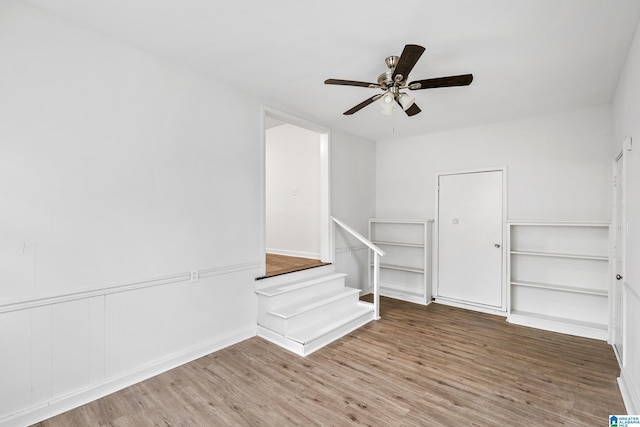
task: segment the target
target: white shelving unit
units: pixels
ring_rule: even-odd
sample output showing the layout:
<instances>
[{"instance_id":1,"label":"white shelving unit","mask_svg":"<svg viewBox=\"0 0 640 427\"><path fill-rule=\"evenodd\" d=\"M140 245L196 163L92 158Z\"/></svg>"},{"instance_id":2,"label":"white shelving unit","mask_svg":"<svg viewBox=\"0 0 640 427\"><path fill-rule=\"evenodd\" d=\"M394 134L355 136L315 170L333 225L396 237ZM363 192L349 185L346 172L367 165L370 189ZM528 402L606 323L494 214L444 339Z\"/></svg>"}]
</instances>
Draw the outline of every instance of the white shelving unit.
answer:
<instances>
[{"instance_id":1,"label":"white shelving unit","mask_svg":"<svg viewBox=\"0 0 640 427\"><path fill-rule=\"evenodd\" d=\"M371 218L369 222L369 239L386 253L380 260L380 295L422 304L426 305L431 302L431 227L434 220L416 220L382 219ZM373 275L372 268L369 268L369 283L373 283ZM368 265L372 264L371 254Z\"/></svg>"},{"instance_id":2,"label":"white shelving unit","mask_svg":"<svg viewBox=\"0 0 640 427\"><path fill-rule=\"evenodd\" d=\"M508 231L509 258L507 275L510 279L509 296L509 322L574 335L606 340L608 336L609 242L609 222L600 222L507 221Z\"/></svg>"}]
</instances>

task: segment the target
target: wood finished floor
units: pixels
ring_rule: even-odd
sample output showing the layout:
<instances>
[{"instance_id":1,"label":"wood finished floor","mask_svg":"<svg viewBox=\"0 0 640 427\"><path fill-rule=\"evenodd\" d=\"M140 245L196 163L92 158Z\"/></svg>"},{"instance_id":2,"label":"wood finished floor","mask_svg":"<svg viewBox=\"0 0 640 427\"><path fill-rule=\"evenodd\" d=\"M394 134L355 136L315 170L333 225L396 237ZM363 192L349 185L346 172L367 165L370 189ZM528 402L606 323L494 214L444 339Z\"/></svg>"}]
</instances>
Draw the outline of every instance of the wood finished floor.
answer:
<instances>
[{"instance_id":1,"label":"wood finished floor","mask_svg":"<svg viewBox=\"0 0 640 427\"><path fill-rule=\"evenodd\" d=\"M265 277L269 277L294 272L325 265L328 265L319 260L306 258L272 254L266 253L266 273Z\"/></svg>"},{"instance_id":2,"label":"wood finished floor","mask_svg":"<svg viewBox=\"0 0 640 427\"><path fill-rule=\"evenodd\" d=\"M448 426L607 426L608 414L624 414L625 410L616 382L619 371L611 347L605 342L563 335L509 324L500 317L434 304L428 307L382 298L382 320L371 323L305 358L299 357L261 339L255 337L38 424L42 427L65 426L279 426L299 425Z\"/></svg>"}]
</instances>

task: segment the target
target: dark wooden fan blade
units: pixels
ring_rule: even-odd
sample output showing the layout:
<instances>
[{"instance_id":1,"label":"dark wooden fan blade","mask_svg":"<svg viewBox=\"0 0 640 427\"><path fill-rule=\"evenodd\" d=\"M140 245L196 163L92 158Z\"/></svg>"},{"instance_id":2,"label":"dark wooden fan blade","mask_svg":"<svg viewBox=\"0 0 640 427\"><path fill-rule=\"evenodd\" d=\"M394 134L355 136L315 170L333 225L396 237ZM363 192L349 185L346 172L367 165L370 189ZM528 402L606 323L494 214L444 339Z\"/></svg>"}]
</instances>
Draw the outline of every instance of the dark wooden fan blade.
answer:
<instances>
[{"instance_id":1,"label":"dark wooden fan blade","mask_svg":"<svg viewBox=\"0 0 640 427\"><path fill-rule=\"evenodd\" d=\"M421 112L421 110L414 102L410 107L403 111L409 116L413 116ZM402 109L402 106L398 100L397 103Z\"/></svg>"},{"instance_id":2,"label":"dark wooden fan blade","mask_svg":"<svg viewBox=\"0 0 640 427\"><path fill-rule=\"evenodd\" d=\"M351 115L363 108L369 105L382 97L383 94L378 94L366 100L355 106L349 110L343 113L345 115Z\"/></svg>"},{"instance_id":3,"label":"dark wooden fan blade","mask_svg":"<svg viewBox=\"0 0 640 427\"><path fill-rule=\"evenodd\" d=\"M413 116L421 112L421 110L414 102L406 111L405 109L405 113L409 116Z\"/></svg>"},{"instance_id":4,"label":"dark wooden fan blade","mask_svg":"<svg viewBox=\"0 0 640 427\"><path fill-rule=\"evenodd\" d=\"M405 46L399 60L394 71L393 77L395 81L397 75L402 75L401 81L405 81L410 73L425 50L423 46L409 44Z\"/></svg>"},{"instance_id":5,"label":"dark wooden fan blade","mask_svg":"<svg viewBox=\"0 0 640 427\"><path fill-rule=\"evenodd\" d=\"M466 74L463 75L444 77L420 80L409 83L408 87L413 90L436 88L442 87L461 86L465 86L470 84L473 80L473 74ZM420 87L411 88L414 84L419 84Z\"/></svg>"},{"instance_id":6,"label":"dark wooden fan blade","mask_svg":"<svg viewBox=\"0 0 640 427\"><path fill-rule=\"evenodd\" d=\"M336 85L356 86L363 87L367 87L378 88L381 86L380 85L376 83L372 83L356 81L347 80L333 79L328 79L324 82L325 84Z\"/></svg>"}]
</instances>

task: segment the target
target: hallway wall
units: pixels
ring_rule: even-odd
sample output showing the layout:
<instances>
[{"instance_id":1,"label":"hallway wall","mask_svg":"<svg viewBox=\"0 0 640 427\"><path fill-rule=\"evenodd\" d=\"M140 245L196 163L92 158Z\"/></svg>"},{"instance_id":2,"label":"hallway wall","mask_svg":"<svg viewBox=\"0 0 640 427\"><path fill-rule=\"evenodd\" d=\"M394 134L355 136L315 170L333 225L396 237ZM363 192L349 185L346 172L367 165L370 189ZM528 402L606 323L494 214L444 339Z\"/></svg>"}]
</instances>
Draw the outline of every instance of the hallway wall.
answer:
<instances>
[{"instance_id":1,"label":"hallway wall","mask_svg":"<svg viewBox=\"0 0 640 427\"><path fill-rule=\"evenodd\" d=\"M626 267L623 283L623 301L626 326L624 340L624 361L621 372L620 383L627 408L630 414L640 414L640 266L637 261L640 257L640 83L637 78L640 73L640 26L639 26L629 52L626 64L618 84L613 104L613 136L610 148L610 160L614 160L623 149L623 141L632 138L631 151L625 151L626 173L627 236ZM614 286L621 286L618 281Z\"/></svg>"}]
</instances>

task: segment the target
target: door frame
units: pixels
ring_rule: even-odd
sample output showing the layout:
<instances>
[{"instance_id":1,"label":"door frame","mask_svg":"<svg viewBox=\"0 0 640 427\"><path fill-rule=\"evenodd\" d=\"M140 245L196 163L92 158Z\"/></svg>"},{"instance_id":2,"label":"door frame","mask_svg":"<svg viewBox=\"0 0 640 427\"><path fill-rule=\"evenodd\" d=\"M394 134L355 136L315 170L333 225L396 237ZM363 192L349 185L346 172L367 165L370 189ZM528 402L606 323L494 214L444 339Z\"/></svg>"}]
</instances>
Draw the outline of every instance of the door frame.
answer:
<instances>
[{"instance_id":1,"label":"door frame","mask_svg":"<svg viewBox=\"0 0 640 427\"><path fill-rule=\"evenodd\" d=\"M627 195L627 151L631 151L632 144L631 137L623 141L621 150L612 162L612 205L610 241L610 273L609 306L609 334L608 341L612 346L620 366L625 366L625 361L626 347L625 343L626 301L625 288L627 241L626 237L627 231L627 211L626 207ZM615 307L622 310L621 320L622 334L622 354L619 354L616 344L616 332L613 327L616 322L616 312ZM616 255L621 253L621 266L622 272L620 273L623 277L621 282L615 279L616 269ZM621 234L621 242L618 242L618 211L621 210L621 221L624 228ZM617 198L616 180L620 180L622 187L622 192L621 203L619 204ZM615 304L614 292L621 292L622 307L616 307ZM621 177L617 177L617 162L621 161L622 169Z\"/></svg>"},{"instance_id":2,"label":"door frame","mask_svg":"<svg viewBox=\"0 0 640 427\"><path fill-rule=\"evenodd\" d=\"M266 132L269 119L280 121L318 133L320 138L320 257L322 262L334 263L334 241L331 220L331 181L330 148L331 134L330 129L288 113L263 105L261 109L261 134L260 138L261 144L261 163L260 214L260 228L262 232L260 238L260 249L262 255L266 254ZM262 275L266 274L266 264L265 257L263 256L260 262Z\"/></svg>"},{"instance_id":3,"label":"door frame","mask_svg":"<svg viewBox=\"0 0 640 427\"><path fill-rule=\"evenodd\" d=\"M507 166L498 166L496 167L477 168L449 171L439 171L435 173L435 215L433 235L434 248L432 262L433 267L432 282L432 293L435 300L438 296L439 275L438 271L439 267L439 184L441 176L466 174L501 171L502 173L502 243L501 241L502 255L501 277L502 285L502 299L500 308L498 309L479 304L465 303L458 303L451 301L439 301L440 303L487 313L507 316L507 302L510 297L506 272L507 260L506 230L505 226L508 216L507 192L508 188L507 170Z\"/></svg>"}]
</instances>

